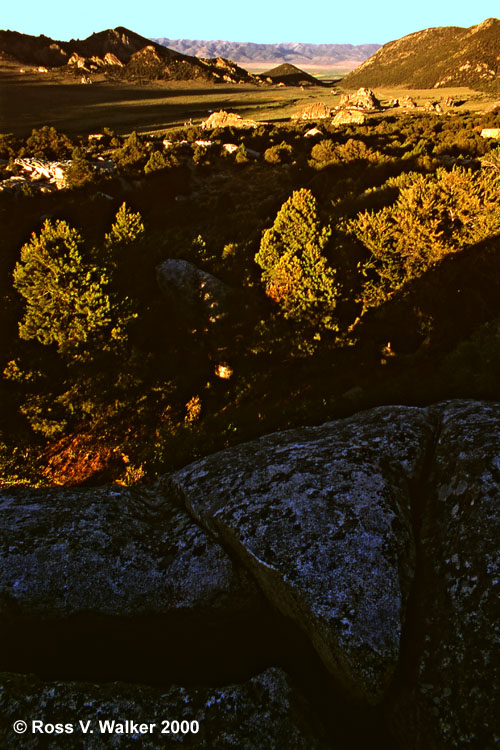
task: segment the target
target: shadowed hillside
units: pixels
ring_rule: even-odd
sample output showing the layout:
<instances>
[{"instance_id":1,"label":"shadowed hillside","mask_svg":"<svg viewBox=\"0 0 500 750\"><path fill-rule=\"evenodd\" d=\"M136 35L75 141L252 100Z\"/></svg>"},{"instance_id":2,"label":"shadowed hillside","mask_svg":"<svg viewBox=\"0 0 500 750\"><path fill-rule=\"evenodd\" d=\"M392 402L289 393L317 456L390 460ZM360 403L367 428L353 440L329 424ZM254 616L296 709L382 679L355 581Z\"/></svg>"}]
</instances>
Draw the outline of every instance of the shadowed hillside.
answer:
<instances>
[{"instance_id":1,"label":"shadowed hillside","mask_svg":"<svg viewBox=\"0 0 500 750\"><path fill-rule=\"evenodd\" d=\"M261 74L263 78L270 78L274 82L283 83L287 85L301 85L305 84L320 85L321 82L316 78L302 70L294 65L288 63L284 63Z\"/></svg>"},{"instance_id":2,"label":"shadowed hillside","mask_svg":"<svg viewBox=\"0 0 500 750\"><path fill-rule=\"evenodd\" d=\"M469 28L451 27L430 28L388 43L382 47L370 58L342 80L346 88L385 86L403 86L411 88L437 88L451 86L467 86L471 88L495 92L500 90L500 70L498 56L500 41L500 20L491 17L480 24Z\"/></svg>"},{"instance_id":3,"label":"shadowed hillside","mask_svg":"<svg viewBox=\"0 0 500 750\"><path fill-rule=\"evenodd\" d=\"M166 80L198 80L234 82L254 80L253 76L230 61L222 59L204 60L183 54L151 41L123 27L119 27L93 34L85 40L57 41L43 35L36 37L12 31L0 31L0 60L17 62L23 65L32 65L66 70L80 76L84 73L106 73L114 78L129 81Z\"/></svg>"}]
</instances>

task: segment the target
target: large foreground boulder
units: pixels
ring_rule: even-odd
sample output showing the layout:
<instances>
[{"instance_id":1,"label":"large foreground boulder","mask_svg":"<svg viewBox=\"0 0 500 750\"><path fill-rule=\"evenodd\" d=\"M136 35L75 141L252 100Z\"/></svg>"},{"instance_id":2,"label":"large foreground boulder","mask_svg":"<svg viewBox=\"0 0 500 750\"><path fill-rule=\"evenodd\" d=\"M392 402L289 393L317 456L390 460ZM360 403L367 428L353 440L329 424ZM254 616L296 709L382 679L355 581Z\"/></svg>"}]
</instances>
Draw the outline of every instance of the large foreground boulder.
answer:
<instances>
[{"instance_id":1,"label":"large foreground boulder","mask_svg":"<svg viewBox=\"0 0 500 750\"><path fill-rule=\"evenodd\" d=\"M399 661L401 633L415 564L410 512L412 486L420 476L432 430L425 412L415 409L393 407L377 409L345 421L272 435L209 457L171 475L166 487L226 548L230 549L255 576L272 604L306 631L324 663L343 689L356 698L373 704L381 701Z\"/></svg>"},{"instance_id":2,"label":"large foreground boulder","mask_svg":"<svg viewBox=\"0 0 500 750\"><path fill-rule=\"evenodd\" d=\"M195 748L323 748L322 724L326 724L328 750L355 750L372 745L390 750L492 750L500 746L500 719L497 686L500 682L500 404L454 401L427 407L381 407L317 427L289 430L222 451L162 478L150 488L0 489L0 640L0 671L14 673L0 678L0 722L5 721L1 750L67 747L159 747L158 738L129 730L121 736L65 736L13 735L13 721L36 718L49 722L106 719L116 720L203 719L204 734L182 736L173 743ZM300 686L301 698L286 675Z\"/></svg>"},{"instance_id":3,"label":"large foreground boulder","mask_svg":"<svg viewBox=\"0 0 500 750\"><path fill-rule=\"evenodd\" d=\"M146 680L162 671L168 678L188 674L198 660L197 673L225 676L227 662L239 657L250 669L257 648L250 637L244 649L238 630L246 633L246 624L252 623L257 638L258 622L265 622L264 601L251 578L211 537L182 510L166 503L157 489L132 490L122 487L40 490L19 488L1 491L0 596L1 638L11 646L0 655L0 670L38 670L41 674L118 675ZM189 644L189 665L179 652ZM130 664L122 656L127 650L135 652Z\"/></svg>"},{"instance_id":4,"label":"large foreground boulder","mask_svg":"<svg viewBox=\"0 0 500 750\"><path fill-rule=\"evenodd\" d=\"M155 490L131 490L121 486L88 490L83 488L30 490L20 488L2 492L0 498L2 529L0 580L3 612L75 615L79 612L92 611L107 615L151 615L172 610L209 607L213 608L226 607L230 599L247 604L253 588L219 545L182 510L167 505Z\"/></svg>"}]
</instances>

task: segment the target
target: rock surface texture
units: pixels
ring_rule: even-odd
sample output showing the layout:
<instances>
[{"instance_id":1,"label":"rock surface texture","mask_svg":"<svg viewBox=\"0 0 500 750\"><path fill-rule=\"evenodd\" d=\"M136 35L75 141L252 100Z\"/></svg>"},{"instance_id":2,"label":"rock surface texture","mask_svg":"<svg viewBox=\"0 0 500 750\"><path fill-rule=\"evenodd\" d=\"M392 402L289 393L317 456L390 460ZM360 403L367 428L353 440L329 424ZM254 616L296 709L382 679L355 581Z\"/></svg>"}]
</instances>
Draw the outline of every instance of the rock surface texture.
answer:
<instances>
[{"instance_id":1,"label":"rock surface texture","mask_svg":"<svg viewBox=\"0 0 500 750\"><path fill-rule=\"evenodd\" d=\"M500 746L500 724L497 689L500 677L500 404L453 401L425 408L384 406L327 424L277 433L209 456L167 476L150 488L1 489L0 603L2 650L0 661L0 748L20 750L38 748L162 747L349 750L370 746L396 750L489 750ZM100 735L98 720L123 721L199 720L200 732L168 736L135 730ZM34 719L75 725L70 735L14 733L13 722ZM84 737L78 720L91 721L95 734Z\"/></svg>"},{"instance_id":2,"label":"rock surface texture","mask_svg":"<svg viewBox=\"0 0 500 750\"><path fill-rule=\"evenodd\" d=\"M406 748L500 748L500 726L498 706L498 687L500 683L500 409L498 404L452 403L440 409L440 432L436 443L428 492L423 499L418 578L416 582L414 619L410 626L411 640L407 687L400 692L399 700L406 705L406 722L402 737Z\"/></svg>"},{"instance_id":3,"label":"rock surface texture","mask_svg":"<svg viewBox=\"0 0 500 750\"><path fill-rule=\"evenodd\" d=\"M362 124L366 121L366 117L361 111L354 109L340 109L335 115L332 120L333 125L337 126L341 125L350 124Z\"/></svg>"},{"instance_id":4,"label":"rock surface texture","mask_svg":"<svg viewBox=\"0 0 500 750\"><path fill-rule=\"evenodd\" d=\"M228 127L245 128L252 128L257 127L258 123L255 121L248 119L244 119L240 114L219 110L221 111L213 112L201 125L202 129L212 130L211 129Z\"/></svg>"},{"instance_id":5,"label":"rock surface texture","mask_svg":"<svg viewBox=\"0 0 500 750\"><path fill-rule=\"evenodd\" d=\"M308 634L326 667L353 696L375 704L380 701L390 681L399 659L399 645L409 591L414 575L414 546L411 528L409 487L420 477L431 432L424 414L404 408L381 408L337 424L275 434L200 461L172 475L167 484L197 520L252 571L273 605L293 620Z\"/></svg>"},{"instance_id":6,"label":"rock surface texture","mask_svg":"<svg viewBox=\"0 0 500 750\"><path fill-rule=\"evenodd\" d=\"M302 112L292 116L292 119L315 120L330 118L331 114L331 108L326 104L322 102L317 102L312 104L305 108Z\"/></svg>"},{"instance_id":7,"label":"rock surface texture","mask_svg":"<svg viewBox=\"0 0 500 750\"><path fill-rule=\"evenodd\" d=\"M346 94L341 97L340 102L340 106L349 106L369 110L376 110L381 108L380 102L373 91L370 89L361 87L354 94Z\"/></svg>"},{"instance_id":8,"label":"rock surface texture","mask_svg":"<svg viewBox=\"0 0 500 750\"><path fill-rule=\"evenodd\" d=\"M102 686L86 683L45 683L32 677L9 674L3 674L3 688L0 694L0 720L6 731L2 750L35 750L43 746L49 750L78 747L93 750L110 747L122 750L139 747L143 750L156 750L160 748L188 748L194 750L254 750L258 748L277 750L288 748L295 750L326 750L328 746L315 736L315 730L304 712L303 699L282 670L271 668L241 684L221 687L201 687L188 689L176 686L165 689L114 683ZM9 729L20 716L39 717L45 715L57 717L58 722L73 727L74 732L57 736L32 735L30 731L21 738ZM88 729L84 735L76 716ZM184 724L182 732L175 723Z\"/></svg>"}]
</instances>

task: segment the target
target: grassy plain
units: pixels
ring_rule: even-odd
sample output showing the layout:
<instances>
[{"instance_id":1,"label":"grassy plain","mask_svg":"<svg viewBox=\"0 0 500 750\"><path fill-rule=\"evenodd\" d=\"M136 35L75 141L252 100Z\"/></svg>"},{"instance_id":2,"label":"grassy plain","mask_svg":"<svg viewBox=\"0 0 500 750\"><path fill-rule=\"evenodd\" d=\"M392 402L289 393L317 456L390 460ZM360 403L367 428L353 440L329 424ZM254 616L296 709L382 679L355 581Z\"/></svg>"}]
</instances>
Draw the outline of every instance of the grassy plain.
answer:
<instances>
[{"instance_id":1,"label":"grassy plain","mask_svg":"<svg viewBox=\"0 0 500 750\"><path fill-rule=\"evenodd\" d=\"M18 66L4 64L0 69L0 132L26 136L36 127L47 123L68 134L96 132L107 126L122 134L135 130L144 133L164 130L191 121L197 125L213 111L224 109L258 121L277 122L287 120L310 104L321 101L333 107L338 104L342 92L341 82L329 87L285 87L276 85L226 84L210 84L193 81L179 82L155 82L142 85L108 81L102 76L94 76L92 85L81 85L80 79L61 73L20 73ZM461 108L484 112L494 107L497 101L485 94L464 88L413 90L391 88L377 90L376 94L386 104L393 98L410 94L422 107L428 100L438 100L451 95L464 102ZM315 73L325 81L333 81L333 71L319 70Z\"/></svg>"},{"instance_id":2,"label":"grassy plain","mask_svg":"<svg viewBox=\"0 0 500 750\"><path fill-rule=\"evenodd\" d=\"M276 85L226 84L210 84L195 81L175 82L149 82L143 85L109 82L102 76L93 76L93 85L81 85L79 78L71 78L58 73L21 73L4 67L0 72L0 132L11 132L22 137L29 134L33 128L46 123L70 134L98 131L104 126L113 127L119 134L132 131L149 132L183 124L190 119L196 124L207 118L210 112L221 109L230 110L259 121L277 121L287 119L314 101L324 100L335 105L335 93L324 87L302 89L298 87L281 87Z\"/></svg>"}]
</instances>

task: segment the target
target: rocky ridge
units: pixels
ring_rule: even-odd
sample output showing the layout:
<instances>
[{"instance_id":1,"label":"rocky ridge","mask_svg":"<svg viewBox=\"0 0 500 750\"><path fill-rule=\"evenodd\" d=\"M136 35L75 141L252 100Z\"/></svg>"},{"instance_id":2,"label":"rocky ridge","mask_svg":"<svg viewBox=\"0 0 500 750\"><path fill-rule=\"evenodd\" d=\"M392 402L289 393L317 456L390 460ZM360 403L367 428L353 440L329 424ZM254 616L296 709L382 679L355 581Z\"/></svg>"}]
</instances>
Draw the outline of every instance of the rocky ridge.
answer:
<instances>
[{"instance_id":1,"label":"rocky ridge","mask_svg":"<svg viewBox=\"0 0 500 750\"><path fill-rule=\"evenodd\" d=\"M0 494L4 532L0 556L0 599L3 642L12 645L2 656L2 749L38 747L30 732L20 738L12 730L13 721L28 715L73 722L103 718L159 721L166 716L199 721L200 733L166 738L165 747L242 748L306 748L353 750L370 744L400 750L500 747L500 728L494 686L499 682L500 404L454 401L423 408L387 405L324 425L276 433L202 459L165 477L149 488L3 489ZM138 734L108 737L110 743L87 747L134 747ZM81 730L65 738L65 748L81 747ZM157 747L158 737L140 737L142 747ZM59 738L45 738L47 748L55 748Z\"/></svg>"},{"instance_id":2,"label":"rocky ridge","mask_svg":"<svg viewBox=\"0 0 500 750\"><path fill-rule=\"evenodd\" d=\"M85 40L57 41L42 35L37 37L12 31L0 31L0 59L15 61L23 65L43 66L46 72L51 69L62 70L79 75L83 73L105 73L116 79L130 81L161 80L203 80L217 82L257 82L261 81L231 61L218 57L214 59L202 59L180 53L141 36L123 27L118 27L93 34Z\"/></svg>"}]
</instances>

